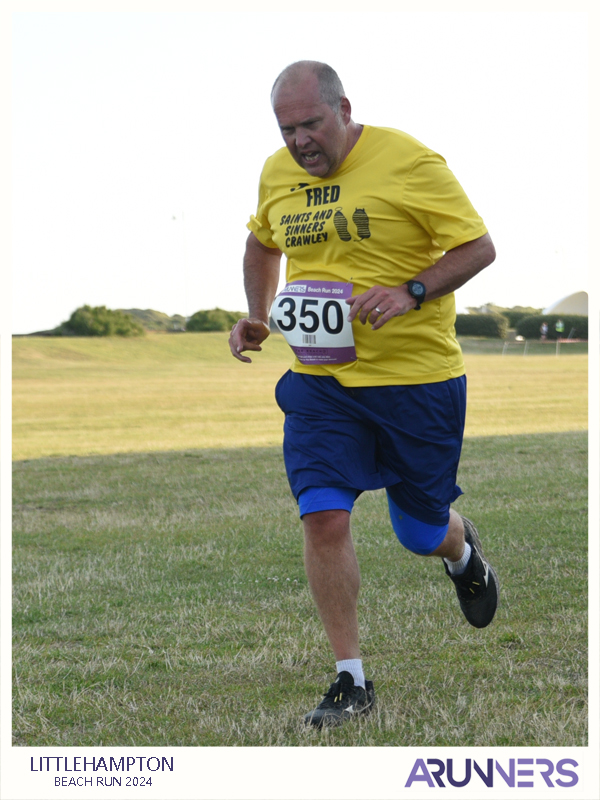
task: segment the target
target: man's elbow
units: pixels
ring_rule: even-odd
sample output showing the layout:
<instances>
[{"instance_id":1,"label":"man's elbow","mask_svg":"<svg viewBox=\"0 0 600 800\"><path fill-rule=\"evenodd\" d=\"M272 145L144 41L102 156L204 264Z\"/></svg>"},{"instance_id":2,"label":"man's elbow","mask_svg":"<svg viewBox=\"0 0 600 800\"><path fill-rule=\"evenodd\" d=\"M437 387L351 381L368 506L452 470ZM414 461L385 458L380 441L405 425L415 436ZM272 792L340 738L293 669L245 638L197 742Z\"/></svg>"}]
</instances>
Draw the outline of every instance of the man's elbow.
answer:
<instances>
[{"instance_id":1,"label":"man's elbow","mask_svg":"<svg viewBox=\"0 0 600 800\"><path fill-rule=\"evenodd\" d=\"M496 257L496 250L489 234L485 234L481 242L483 246L481 255L482 265L482 269L493 263Z\"/></svg>"},{"instance_id":2,"label":"man's elbow","mask_svg":"<svg viewBox=\"0 0 600 800\"><path fill-rule=\"evenodd\" d=\"M246 243L246 250L252 252L260 252L268 256L274 256L280 258L283 253L276 247L269 247L263 244L252 231L247 238Z\"/></svg>"}]
</instances>

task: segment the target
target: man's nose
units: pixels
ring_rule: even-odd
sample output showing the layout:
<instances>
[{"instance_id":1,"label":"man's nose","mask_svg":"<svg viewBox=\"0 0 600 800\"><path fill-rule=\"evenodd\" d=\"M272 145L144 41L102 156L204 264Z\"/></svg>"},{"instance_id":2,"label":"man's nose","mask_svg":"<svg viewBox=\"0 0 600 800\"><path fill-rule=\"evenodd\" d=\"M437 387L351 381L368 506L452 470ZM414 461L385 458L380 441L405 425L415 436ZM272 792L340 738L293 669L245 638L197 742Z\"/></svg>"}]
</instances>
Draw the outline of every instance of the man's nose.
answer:
<instances>
[{"instance_id":1,"label":"man's nose","mask_svg":"<svg viewBox=\"0 0 600 800\"><path fill-rule=\"evenodd\" d=\"M310 134L307 130L297 129L296 134L296 145L298 148L302 148L309 144L311 140Z\"/></svg>"}]
</instances>

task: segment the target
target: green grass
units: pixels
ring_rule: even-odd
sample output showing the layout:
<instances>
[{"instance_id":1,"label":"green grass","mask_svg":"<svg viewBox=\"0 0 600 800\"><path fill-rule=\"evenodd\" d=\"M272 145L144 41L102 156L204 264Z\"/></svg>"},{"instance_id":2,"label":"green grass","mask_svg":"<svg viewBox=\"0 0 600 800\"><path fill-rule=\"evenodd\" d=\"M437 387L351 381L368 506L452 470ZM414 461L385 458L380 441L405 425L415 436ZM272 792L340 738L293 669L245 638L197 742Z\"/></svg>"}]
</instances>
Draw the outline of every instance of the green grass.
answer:
<instances>
[{"instance_id":1,"label":"green grass","mask_svg":"<svg viewBox=\"0 0 600 800\"><path fill-rule=\"evenodd\" d=\"M452 586L437 560L419 558L403 550L390 530L384 491L361 496L352 518L362 576L361 610L363 655L380 700L376 711L366 720L322 733L303 729L299 721L332 679L332 660L305 581L298 514L288 490L279 447L212 449L28 460L14 465L14 743L23 746L359 745L364 746L584 746L587 741L586 433L578 431L466 439L459 480L467 493L455 506L478 523L488 557L498 570L502 588L501 604L492 626L482 631L471 628L461 616ZM56 350L62 376L68 372L62 351ZM98 342L101 365L109 357ZM118 368L118 348L112 351Z\"/></svg>"},{"instance_id":2,"label":"green grass","mask_svg":"<svg viewBox=\"0 0 600 800\"><path fill-rule=\"evenodd\" d=\"M251 365L241 364L229 355L226 334L151 334L139 340L113 339L21 337L13 341L13 457L18 460L38 457L180 450L192 448L276 445L281 442L283 417L274 401L274 384L291 364L290 350L281 336L273 335ZM500 356L501 341L463 339L469 384L469 407L466 436L583 430L587 428L587 355L570 351L558 358L541 354Z\"/></svg>"},{"instance_id":3,"label":"green grass","mask_svg":"<svg viewBox=\"0 0 600 800\"><path fill-rule=\"evenodd\" d=\"M363 654L380 701L370 719L323 734L303 729L299 721L332 679L332 659L306 584L298 513L286 483L280 449L282 417L274 402L272 387L291 361L284 339L274 335L252 365L237 364L228 354L226 334L149 335L142 340L18 338L13 343L14 476L14 742L22 746L367 745L577 746L586 744L587 586L586 517L587 357L575 349L501 357L500 342L463 340L469 380L469 413L459 481L467 493L455 506L476 521L502 584L501 606L491 627L479 632L463 619L451 585L438 562L406 553L390 530L384 491L360 497L352 521L362 575L361 611Z\"/></svg>"}]
</instances>

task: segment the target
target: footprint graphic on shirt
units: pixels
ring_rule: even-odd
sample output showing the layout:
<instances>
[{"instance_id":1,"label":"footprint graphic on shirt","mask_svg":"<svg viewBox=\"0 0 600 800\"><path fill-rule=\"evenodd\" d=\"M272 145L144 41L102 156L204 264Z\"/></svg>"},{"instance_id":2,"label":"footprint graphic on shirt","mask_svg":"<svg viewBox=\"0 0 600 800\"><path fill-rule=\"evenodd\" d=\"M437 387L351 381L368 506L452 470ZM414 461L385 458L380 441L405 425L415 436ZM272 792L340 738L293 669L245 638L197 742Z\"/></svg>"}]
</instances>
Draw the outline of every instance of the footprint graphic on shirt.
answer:
<instances>
[{"instance_id":1,"label":"footprint graphic on shirt","mask_svg":"<svg viewBox=\"0 0 600 800\"><path fill-rule=\"evenodd\" d=\"M348 223L347 219L344 215L340 209L335 212L333 221L334 225L339 237L343 241L351 241L352 237L348 230Z\"/></svg>"},{"instance_id":2,"label":"footprint graphic on shirt","mask_svg":"<svg viewBox=\"0 0 600 800\"><path fill-rule=\"evenodd\" d=\"M357 208L352 216L352 220L356 227L359 238L362 240L370 237L371 235L369 227L369 218L364 208Z\"/></svg>"}]
</instances>

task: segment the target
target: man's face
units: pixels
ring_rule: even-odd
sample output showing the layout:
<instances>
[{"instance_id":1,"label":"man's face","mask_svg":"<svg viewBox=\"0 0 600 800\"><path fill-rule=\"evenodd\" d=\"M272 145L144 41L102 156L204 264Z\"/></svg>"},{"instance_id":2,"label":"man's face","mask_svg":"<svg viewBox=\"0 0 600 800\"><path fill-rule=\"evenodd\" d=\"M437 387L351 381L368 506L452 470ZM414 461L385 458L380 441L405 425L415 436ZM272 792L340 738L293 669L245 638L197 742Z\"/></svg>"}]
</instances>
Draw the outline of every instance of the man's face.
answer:
<instances>
[{"instance_id":1,"label":"man's face","mask_svg":"<svg viewBox=\"0 0 600 800\"><path fill-rule=\"evenodd\" d=\"M331 107L322 101L316 77L310 73L302 82L289 82L276 89L273 105L276 117L286 145L294 160L312 176L323 178L335 173L351 149L348 125L350 121L350 104L344 97L337 115Z\"/></svg>"}]
</instances>

